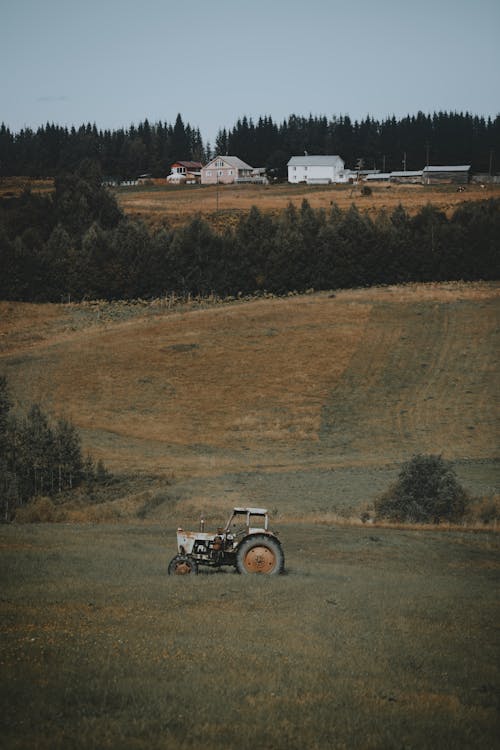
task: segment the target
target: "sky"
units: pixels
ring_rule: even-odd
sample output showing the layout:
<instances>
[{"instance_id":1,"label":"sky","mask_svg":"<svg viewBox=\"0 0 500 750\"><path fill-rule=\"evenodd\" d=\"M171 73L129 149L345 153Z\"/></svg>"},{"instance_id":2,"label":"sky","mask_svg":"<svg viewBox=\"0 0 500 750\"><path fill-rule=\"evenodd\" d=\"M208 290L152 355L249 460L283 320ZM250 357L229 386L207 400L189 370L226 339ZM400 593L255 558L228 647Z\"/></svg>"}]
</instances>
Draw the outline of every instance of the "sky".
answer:
<instances>
[{"instance_id":1,"label":"sky","mask_svg":"<svg viewBox=\"0 0 500 750\"><path fill-rule=\"evenodd\" d=\"M213 144L219 128L231 128L239 118L270 115L278 124L289 115L348 115L354 120L440 111L455 111L495 117L500 111L500 0L0 0L0 120L14 132L50 123L67 126L95 123L99 129L116 129L145 121L174 123L177 113Z\"/></svg>"}]
</instances>

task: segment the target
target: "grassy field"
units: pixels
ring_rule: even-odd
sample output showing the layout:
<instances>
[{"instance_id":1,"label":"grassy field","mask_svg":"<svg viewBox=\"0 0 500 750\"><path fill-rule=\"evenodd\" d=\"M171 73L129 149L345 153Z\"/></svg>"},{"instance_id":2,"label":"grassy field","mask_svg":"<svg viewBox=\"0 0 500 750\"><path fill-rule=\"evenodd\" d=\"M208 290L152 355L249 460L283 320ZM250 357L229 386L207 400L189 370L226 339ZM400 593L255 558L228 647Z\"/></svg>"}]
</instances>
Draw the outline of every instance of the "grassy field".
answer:
<instances>
[{"instance_id":1,"label":"grassy field","mask_svg":"<svg viewBox=\"0 0 500 750\"><path fill-rule=\"evenodd\" d=\"M68 415L83 432L85 446L115 471L193 478L238 472L275 473L395 465L417 452L443 452L447 458L464 462L490 462L496 458L498 401L499 291L496 284L449 284L338 291L280 299L262 299L201 307L198 303L165 310L161 300L151 304L28 305L0 302L0 368L6 375L18 406L36 401L51 413Z\"/></svg>"},{"instance_id":2,"label":"grassy field","mask_svg":"<svg viewBox=\"0 0 500 750\"><path fill-rule=\"evenodd\" d=\"M464 201L476 201L500 196L500 186L490 185L484 187L474 184L468 185L465 193L457 191L457 187L452 185L435 186L384 184L371 184L372 194L364 197L359 188L351 185L314 186L285 184L270 185L171 186L158 179L153 184L113 189L117 200L126 214L144 221L150 226L157 227L166 224L173 227L179 226L199 214L214 227L222 229L236 224L239 218L248 212L253 205L263 211L277 214L291 203L299 208L305 198L313 208L321 208L328 212L334 203L344 210L355 204L360 210L373 216L382 211L390 212L401 203L411 215L430 202L449 216ZM0 197L16 195L28 186L35 192L47 194L52 188L51 180L33 180L19 178L4 178L0 183Z\"/></svg>"},{"instance_id":3,"label":"grassy field","mask_svg":"<svg viewBox=\"0 0 500 750\"><path fill-rule=\"evenodd\" d=\"M382 211L390 212L401 203L410 214L415 213L429 202L449 215L465 200L474 201L500 195L500 186L469 185L465 193L457 192L456 186L389 185L383 184L371 185L372 195L363 196L359 188L348 185L314 186L283 184L269 186L255 185L199 186L167 186L158 181L156 185L117 189L116 194L119 204L127 214L145 221L149 224L158 226L166 222L171 226L178 226L198 214L215 227L222 228L233 225L254 205L263 211L277 214L291 203L298 208L305 198L313 208L321 208L328 212L334 203L344 210L355 204L360 210L373 216Z\"/></svg>"},{"instance_id":4,"label":"grassy field","mask_svg":"<svg viewBox=\"0 0 500 750\"><path fill-rule=\"evenodd\" d=\"M194 747L240 749L259 747L283 750L342 748L498 748L498 590L499 536L489 533L411 531L289 523L279 527L287 558L287 575L274 579L239 576L232 571L201 574L194 579L166 577L166 562L174 552L174 529L150 521L139 525L12 526L0 528L2 595L2 748L57 750L84 748L190 749Z\"/></svg>"},{"instance_id":5,"label":"grassy field","mask_svg":"<svg viewBox=\"0 0 500 750\"><path fill-rule=\"evenodd\" d=\"M497 748L499 670L498 607L499 538L495 526L434 529L385 527L359 520L395 477L402 462L416 452L438 452L453 460L460 480L476 497L498 498L498 412L499 290L498 284L453 284L394 287L220 303L213 301L39 305L0 302L0 374L6 374L17 411L37 400L50 414L69 416L82 432L85 447L122 478L104 503L89 505L85 496L63 508L66 523L0 526L2 746L11 750L84 748L183 749L198 747L308 749ZM268 506L285 548L287 575L274 579L241 577L229 570L188 579L167 578L166 565L175 552L175 527L195 527L202 512L214 529L235 505Z\"/></svg>"}]
</instances>

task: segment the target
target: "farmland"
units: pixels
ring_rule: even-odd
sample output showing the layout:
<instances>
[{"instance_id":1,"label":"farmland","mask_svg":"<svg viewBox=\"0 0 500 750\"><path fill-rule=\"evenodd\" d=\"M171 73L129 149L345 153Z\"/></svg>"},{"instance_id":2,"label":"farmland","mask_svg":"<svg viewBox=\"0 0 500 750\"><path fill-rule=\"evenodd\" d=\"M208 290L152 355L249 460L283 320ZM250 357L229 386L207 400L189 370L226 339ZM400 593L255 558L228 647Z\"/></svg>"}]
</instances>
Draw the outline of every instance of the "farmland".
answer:
<instances>
[{"instance_id":1,"label":"farmland","mask_svg":"<svg viewBox=\"0 0 500 750\"><path fill-rule=\"evenodd\" d=\"M468 185L466 193L458 192L456 186L388 185L381 183L371 186L372 194L368 196L361 195L360 189L351 185L314 186L285 184L271 185L183 186L177 187L167 186L159 180L152 185L117 189L116 194L119 204L127 215L142 219L154 227L166 222L172 226L179 226L198 213L213 226L220 227L232 225L254 205L263 211L277 214L290 203L298 207L305 198L313 208L321 208L328 212L334 203L344 210L354 204L362 211L374 216L381 211L390 212L400 204L412 215L428 203L449 214L465 200L475 201L500 195L500 187L494 186Z\"/></svg>"},{"instance_id":2,"label":"farmland","mask_svg":"<svg viewBox=\"0 0 500 750\"><path fill-rule=\"evenodd\" d=\"M371 185L372 194L364 197L358 187L350 185L315 186L284 184L268 185L170 186L164 180L156 179L149 184L112 188L121 209L130 217L144 221L151 227L169 226L174 227L180 226L199 214L216 229L232 226L255 205L262 211L276 215L291 203L298 208L305 198L313 208L329 211L334 203L341 209L347 209L353 204L373 217L381 211L390 212L400 204L412 215L429 203L449 215L464 201L477 201L500 196L499 185L487 185L471 184L466 187L466 192L458 192L455 185L432 186L387 184L381 183ZM33 180L21 177L13 177L0 180L0 198L18 195L27 188L38 194L47 195L53 190L53 180Z\"/></svg>"},{"instance_id":3,"label":"farmland","mask_svg":"<svg viewBox=\"0 0 500 750\"><path fill-rule=\"evenodd\" d=\"M84 497L59 509L63 523L1 526L3 745L8 748L216 748L225 736L227 748L360 748L495 747L498 703L498 603L499 540L495 525L443 528L393 528L359 520L396 475L401 462L417 452L435 452L453 460L460 480L475 497L493 499L498 490L498 414L499 288L495 283L450 283L348 290L241 300L98 302L58 305L0 303L0 372L7 376L16 412L36 400L50 413L68 415L81 431L85 447L122 480L102 503L89 504ZM165 576L166 565L175 552L175 527L195 527L202 512L210 529L221 522L234 504L268 506L285 548L287 575L275 579L241 578L230 570L179 580Z\"/></svg>"}]
</instances>

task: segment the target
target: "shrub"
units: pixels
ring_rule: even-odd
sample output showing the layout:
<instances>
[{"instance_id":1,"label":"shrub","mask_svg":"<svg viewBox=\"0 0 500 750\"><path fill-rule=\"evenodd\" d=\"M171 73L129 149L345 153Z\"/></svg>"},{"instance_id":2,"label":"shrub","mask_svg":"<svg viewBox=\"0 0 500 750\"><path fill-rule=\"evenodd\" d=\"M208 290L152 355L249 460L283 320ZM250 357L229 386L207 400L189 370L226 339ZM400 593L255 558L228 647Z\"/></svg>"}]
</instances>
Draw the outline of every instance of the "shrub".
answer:
<instances>
[{"instance_id":1,"label":"shrub","mask_svg":"<svg viewBox=\"0 0 500 750\"><path fill-rule=\"evenodd\" d=\"M370 186L364 185L363 185L361 189L361 195L364 196L369 196L372 194L372 190Z\"/></svg>"},{"instance_id":2,"label":"shrub","mask_svg":"<svg viewBox=\"0 0 500 750\"><path fill-rule=\"evenodd\" d=\"M50 523L59 520L57 510L52 500L49 497L43 496L37 498L30 503L16 509L15 518L17 523Z\"/></svg>"},{"instance_id":3,"label":"shrub","mask_svg":"<svg viewBox=\"0 0 500 750\"><path fill-rule=\"evenodd\" d=\"M443 521L458 522L464 517L469 499L466 492L457 480L452 464L438 455L424 455L420 454L403 464L397 480L374 504L377 517L399 522L436 523Z\"/></svg>"},{"instance_id":4,"label":"shrub","mask_svg":"<svg viewBox=\"0 0 500 750\"><path fill-rule=\"evenodd\" d=\"M494 496L481 498L469 508L469 514L472 521L478 521L484 525L495 524L500 520L500 495L492 495Z\"/></svg>"}]
</instances>

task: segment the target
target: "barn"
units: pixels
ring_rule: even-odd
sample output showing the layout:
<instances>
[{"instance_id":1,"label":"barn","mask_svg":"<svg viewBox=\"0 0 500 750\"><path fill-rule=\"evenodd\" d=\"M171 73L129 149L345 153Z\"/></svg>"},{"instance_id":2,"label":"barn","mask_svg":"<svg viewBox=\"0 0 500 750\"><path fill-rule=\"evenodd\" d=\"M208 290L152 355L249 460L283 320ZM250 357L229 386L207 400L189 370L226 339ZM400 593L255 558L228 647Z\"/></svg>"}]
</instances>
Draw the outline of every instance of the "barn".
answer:
<instances>
[{"instance_id":1,"label":"barn","mask_svg":"<svg viewBox=\"0 0 500 750\"><path fill-rule=\"evenodd\" d=\"M449 165L447 166L427 166L423 169L422 176L422 183L425 185L440 184L465 184L469 183L471 166L469 165Z\"/></svg>"},{"instance_id":2,"label":"barn","mask_svg":"<svg viewBox=\"0 0 500 750\"><path fill-rule=\"evenodd\" d=\"M308 184L328 184L342 181L341 174L344 170L344 161L337 155L307 155L303 156L293 156L288 163L288 182L293 183L298 183L305 182Z\"/></svg>"}]
</instances>

